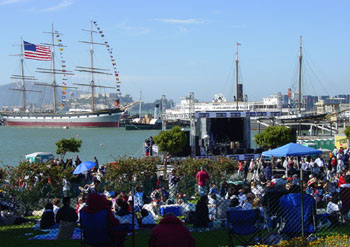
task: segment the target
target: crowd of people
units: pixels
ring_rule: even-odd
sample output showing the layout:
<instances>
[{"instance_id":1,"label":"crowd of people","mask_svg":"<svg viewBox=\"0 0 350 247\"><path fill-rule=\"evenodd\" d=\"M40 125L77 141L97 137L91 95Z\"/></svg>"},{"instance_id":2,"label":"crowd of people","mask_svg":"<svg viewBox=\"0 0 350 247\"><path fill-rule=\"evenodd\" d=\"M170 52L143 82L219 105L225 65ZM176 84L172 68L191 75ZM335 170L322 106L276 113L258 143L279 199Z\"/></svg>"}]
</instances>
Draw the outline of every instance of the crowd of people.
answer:
<instances>
[{"instance_id":1,"label":"crowd of people","mask_svg":"<svg viewBox=\"0 0 350 247\"><path fill-rule=\"evenodd\" d=\"M183 246L193 246L194 242L183 223L192 224L194 228L206 228L214 226L218 220L225 226L226 211L231 209L240 210L248 210L256 208L260 210L262 219L266 222L267 218L278 214L279 201L282 196L289 193L298 193L302 191L315 199L316 207L326 209L328 224L343 224L347 222L350 205L350 170L349 163L350 149L335 148L325 160L321 157L289 157L280 159L266 160L261 158L238 162L238 169L232 181L224 179L217 184L212 181L204 166L196 175L196 189L197 199L178 190L181 179L177 174L176 168L172 170L165 179L169 185L165 186L157 183L151 193L145 193L142 184L136 187L135 193L110 191L100 183L105 171L103 166L94 167L82 177L87 184L83 187L79 187L81 193L76 202L76 209L71 208L68 193L63 199L63 205L60 209L60 201L58 197L46 205L40 224L41 229L60 227L58 239L67 239L71 235L75 225L79 218L79 211L94 212L102 208L108 210L110 219L108 224L111 228L119 224L134 224L136 229L147 227L153 228L158 220L161 220L150 239L149 246L163 246L154 244L161 233L166 231L167 225L170 229L181 228L182 233L188 244ZM182 221L175 216L164 213L164 208L180 208L180 215L185 216ZM119 234L117 239L126 239Z\"/></svg>"}]
</instances>

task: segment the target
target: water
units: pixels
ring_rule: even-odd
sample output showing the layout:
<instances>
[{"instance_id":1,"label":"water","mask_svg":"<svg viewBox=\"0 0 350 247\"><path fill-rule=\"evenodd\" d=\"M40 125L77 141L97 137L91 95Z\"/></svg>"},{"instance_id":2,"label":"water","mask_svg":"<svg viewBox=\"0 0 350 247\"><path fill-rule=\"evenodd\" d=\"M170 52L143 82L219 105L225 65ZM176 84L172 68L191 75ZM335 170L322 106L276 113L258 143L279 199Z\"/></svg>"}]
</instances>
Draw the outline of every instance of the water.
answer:
<instances>
[{"instance_id":1,"label":"water","mask_svg":"<svg viewBox=\"0 0 350 247\"><path fill-rule=\"evenodd\" d=\"M56 153L56 142L63 138L68 139L74 137L83 141L79 153L66 153L65 158L75 157L78 154L82 161L92 160L95 155L101 164L113 161L117 158L124 155L131 156L142 156L144 140L150 136L154 136L158 134L160 130L149 130L127 131L123 128L82 128L72 129L50 128L27 128L0 126L0 163L7 165L16 166L19 162L24 160L25 155L35 152L47 152Z\"/></svg>"},{"instance_id":2,"label":"water","mask_svg":"<svg viewBox=\"0 0 350 247\"><path fill-rule=\"evenodd\" d=\"M123 128L78 128L74 129L48 128L27 128L0 126L0 164L15 166L24 160L25 155L36 152L50 152L55 154L56 150L56 142L63 138L70 138L74 137L83 141L81 148L79 153L67 153L65 158L74 158L78 154L82 161L92 160L95 155L101 164L107 163L113 161L117 158L124 155L136 157L143 156L144 152L143 148L144 140L150 136L156 136L160 130L147 130L127 131ZM259 131L251 130L251 148L258 148L253 138Z\"/></svg>"}]
</instances>

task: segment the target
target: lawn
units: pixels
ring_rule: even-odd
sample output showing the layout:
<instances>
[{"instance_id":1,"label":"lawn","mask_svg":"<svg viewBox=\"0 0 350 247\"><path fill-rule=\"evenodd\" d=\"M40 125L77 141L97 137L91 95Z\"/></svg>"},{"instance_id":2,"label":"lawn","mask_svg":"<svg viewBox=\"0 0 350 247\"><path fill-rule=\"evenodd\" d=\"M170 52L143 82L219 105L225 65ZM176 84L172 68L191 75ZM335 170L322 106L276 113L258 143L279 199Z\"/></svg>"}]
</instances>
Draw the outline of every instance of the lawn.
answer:
<instances>
[{"instance_id":1,"label":"lawn","mask_svg":"<svg viewBox=\"0 0 350 247\"><path fill-rule=\"evenodd\" d=\"M80 246L80 240L69 240L65 241L51 240L27 240L29 238L42 233L45 234L44 232L31 230L32 225L19 225L15 226L8 226L0 227L0 240L1 246L6 247L17 247L27 246L32 247L36 246L49 247L76 247ZM228 246L228 238L227 231L219 230L218 231L202 232L193 232L192 235L196 240L196 245L205 247ZM141 232L139 231L135 236L135 247L144 247L148 246L148 241L151 231L152 230L142 230ZM124 247L132 247L132 237L133 236L129 235ZM24 235L29 233L34 233L34 235Z\"/></svg>"},{"instance_id":2,"label":"lawn","mask_svg":"<svg viewBox=\"0 0 350 247\"><path fill-rule=\"evenodd\" d=\"M18 247L27 246L32 247L36 246L45 247L80 247L80 240L69 240L65 241L51 240L27 240L29 238L39 234L45 234L45 232L37 231L32 230L32 225L26 224L28 225L22 225L6 226L0 227L0 239L1 247ZM207 247L211 247L228 246L228 235L226 230L213 230L215 231L199 232L191 232L192 236L196 239L196 246ZM350 230L348 225L341 225L331 230L327 229L320 230L317 234L318 237L337 234L342 235L349 235ZM147 247L151 230L144 230L136 232L135 237L135 247ZM125 244L125 247L132 247L132 236L129 235ZM264 230L263 235L268 234ZM25 235L29 233L34 233L31 235Z\"/></svg>"}]
</instances>

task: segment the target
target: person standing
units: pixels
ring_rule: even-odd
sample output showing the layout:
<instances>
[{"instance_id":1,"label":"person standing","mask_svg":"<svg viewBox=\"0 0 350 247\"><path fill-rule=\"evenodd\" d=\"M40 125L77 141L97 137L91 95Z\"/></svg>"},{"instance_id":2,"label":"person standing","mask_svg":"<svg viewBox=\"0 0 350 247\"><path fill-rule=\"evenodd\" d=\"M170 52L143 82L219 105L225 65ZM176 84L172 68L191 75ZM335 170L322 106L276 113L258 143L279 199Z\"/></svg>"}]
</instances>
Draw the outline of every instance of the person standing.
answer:
<instances>
[{"instance_id":1,"label":"person standing","mask_svg":"<svg viewBox=\"0 0 350 247\"><path fill-rule=\"evenodd\" d=\"M271 180L272 178L272 171L271 164L272 163L268 162L266 167L265 170L265 177L267 180Z\"/></svg>"},{"instance_id":2,"label":"person standing","mask_svg":"<svg viewBox=\"0 0 350 247\"><path fill-rule=\"evenodd\" d=\"M244 179L246 182L247 178L249 169L249 166L246 160L245 159L243 163L244 165Z\"/></svg>"},{"instance_id":3,"label":"person standing","mask_svg":"<svg viewBox=\"0 0 350 247\"><path fill-rule=\"evenodd\" d=\"M288 177L288 173L289 163L289 158L286 157L283 162L283 167L285 170L285 176Z\"/></svg>"},{"instance_id":4,"label":"person standing","mask_svg":"<svg viewBox=\"0 0 350 247\"><path fill-rule=\"evenodd\" d=\"M244 171L244 169L242 161L238 161L238 177L239 179L243 179Z\"/></svg>"},{"instance_id":5,"label":"person standing","mask_svg":"<svg viewBox=\"0 0 350 247\"><path fill-rule=\"evenodd\" d=\"M149 155L152 156L153 154L153 148L152 150L154 143L154 141L152 136L150 136L149 139Z\"/></svg>"},{"instance_id":6,"label":"person standing","mask_svg":"<svg viewBox=\"0 0 350 247\"><path fill-rule=\"evenodd\" d=\"M99 167L99 163L96 157L94 157L94 161L96 165L97 166L95 166L98 171Z\"/></svg>"},{"instance_id":7,"label":"person standing","mask_svg":"<svg viewBox=\"0 0 350 247\"><path fill-rule=\"evenodd\" d=\"M173 200L174 204L175 203L177 192L177 188L179 180L180 180L178 176L176 176L176 169L173 169L168 179L169 183L169 199Z\"/></svg>"},{"instance_id":8,"label":"person standing","mask_svg":"<svg viewBox=\"0 0 350 247\"><path fill-rule=\"evenodd\" d=\"M147 158L149 156L150 146L150 144L149 139L146 139L144 143L145 155Z\"/></svg>"},{"instance_id":9,"label":"person standing","mask_svg":"<svg viewBox=\"0 0 350 247\"><path fill-rule=\"evenodd\" d=\"M208 173L205 171L204 167L201 167L201 170L197 173L196 178L198 186L198 191L200 196L202 196L206 194L207 188L208 183L210 178Z\"/></svg>"},{"instance_id":10,"label":"person standing","mask_svg":"<svg viewBox=\"0 0 350 247\"><path fill-rule=\"evenodd\" d=\"M82 163L78 155L77 154L75 161L75 165L76 167Z\"/></svg>"}]
</instances>

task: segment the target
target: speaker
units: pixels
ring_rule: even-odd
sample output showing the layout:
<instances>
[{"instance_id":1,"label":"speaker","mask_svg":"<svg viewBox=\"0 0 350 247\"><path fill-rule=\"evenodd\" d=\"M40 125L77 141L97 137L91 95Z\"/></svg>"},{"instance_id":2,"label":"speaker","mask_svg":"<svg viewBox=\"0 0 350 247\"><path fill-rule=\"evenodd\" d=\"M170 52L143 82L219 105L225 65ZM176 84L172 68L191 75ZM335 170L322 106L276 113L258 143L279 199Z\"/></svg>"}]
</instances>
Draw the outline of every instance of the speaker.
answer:
<instances>
[{"instance_id":1,"label":"speaker","mask_svg":"<svg viewBox=\"0 0 350 247\"><path fill-rule=\"evenodd\" d=\"M230 143L230 148L231 150L235 148L235 144L232 140Z\"/></svg>"},{"instance_id":2,"label":"speaker","mask_svg":"<svg viewBox=\"0 0 350 247\"><path fill-rule=\"evenodd\" d=\"M240 148L240 144L239 141L235 141L235 148L238 149Z\"/></svg>"}]
</instances>

